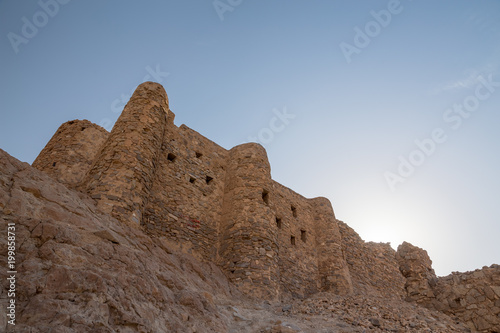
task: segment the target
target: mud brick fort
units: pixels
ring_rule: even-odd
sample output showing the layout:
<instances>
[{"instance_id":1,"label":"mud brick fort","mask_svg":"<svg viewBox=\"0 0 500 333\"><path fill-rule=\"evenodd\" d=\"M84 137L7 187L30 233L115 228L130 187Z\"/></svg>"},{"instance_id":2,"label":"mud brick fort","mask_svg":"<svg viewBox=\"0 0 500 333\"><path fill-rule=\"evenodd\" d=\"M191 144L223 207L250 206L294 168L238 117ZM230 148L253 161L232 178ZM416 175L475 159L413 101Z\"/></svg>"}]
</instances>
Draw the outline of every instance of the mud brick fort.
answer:
<instances>
[{"instance_id":1,"label":"mud brick fort","mask_svg":"<svg viewBox=\"0 0 500 333\"><path fill-rule=\"evenodd\" d=\"M184 125L176 127L165 89L157 83L145 82L137 88L110 133L89 121L71 120L60 127L32 165L69 187L88 193L100 209L124 223L144 230L151 235L164 238L176 247L207 261L215 262L242 292L263 299L303 298L319 292L329 292L341 295L359 292L386 294L404 297L409 301L459 317L476 329L500 333L500 266L495 265L474 271L436 278L426 251L403 242L396 253L388 244L365 242L346 224L336 219L331 203L325 198L308 199L272 179L266 150L257 143L243 144L227 150Z\"/></svg>"}]
</instances>

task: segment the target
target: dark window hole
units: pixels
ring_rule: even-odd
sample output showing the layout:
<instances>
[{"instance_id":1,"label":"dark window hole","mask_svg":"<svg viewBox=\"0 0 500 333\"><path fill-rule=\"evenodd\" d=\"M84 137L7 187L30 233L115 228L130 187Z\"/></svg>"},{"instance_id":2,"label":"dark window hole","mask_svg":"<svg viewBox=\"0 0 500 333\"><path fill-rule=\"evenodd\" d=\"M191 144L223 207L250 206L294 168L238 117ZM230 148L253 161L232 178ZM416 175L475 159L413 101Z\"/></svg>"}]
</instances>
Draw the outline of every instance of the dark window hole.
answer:
<instances>
[{"instance_id":1,"label":"dark window hole","mask_svg":"<svg viewBox=\"0 0 500 333\"><path fill-rule=\"evenodd\" d=\"M292 210L293 217L297 217L297 211L296 207L292 205L291 208L291 212Z\"/></svg>"},{"instance_id":2,"label":"dark window hole","mask_svg":"<svg viewBox=\"0 0 500 333\"><path fill-rule=\"evenodd\" d=\"M282 222L281 218L276 217L276 224L279 229L283 228L282 227Z\"/></svg>"},{"instance_id":3,"label":"dark window hole","mask_svg":"<svg viewBox=\"0 0 500 333\"><path fill-rule=\"evenodd\" d=\"M262 194L262 198L266 205L270 204L269 203L269 192L267 190L263 190Z\"/></svg>"},{"instance_id":4,"label":"dark window hole","mask_svg":"<svg viewBox=\"0 0 500 333\"><path fill-rule=\"evenodd\" d=\"M174 154L170 153L168 153L167 158L168 160L173 162L176 158L176 156Z\"/></svg>"},{"instance_id":5,"label":"dark window hole","mask_svg":"<svg viewBox=\"0 0 500 333\"><path fill-rule=\"evenodd\" d=\"M200 158L204 155L202 153L198 152L195 153L196 157L196 158Z\"/></svg>"},{"instance_id":6,"label":"dark window hole","mask_svg":"<svg viewBox=\"0 0 500 333\"><path fill-rule=\"evenodd\" d=\"M206 176L206 184L210 184L213 180L213 178L209 176Z\"/></svg>"},{"instance_id":7,"label":"dark window hole","mask_svg":"<svg viewBox=\"0 0 500 333\"><path fill-rule=\"evenodd\" d=\"M304 243L305 241L306 243L307 235L305 230L301 230L301 239Z\"/></svg>"},{"instance_id":8,"label":"dark window hole","mask_svg":"<svg viewBox=\"0 0 500 333\"><path fill-rule=\"evenodd\" d=\"M291 245L295 245L295 237L293 236L291 236L290 241L291 241Z\"/></svg>"}]
</instances>

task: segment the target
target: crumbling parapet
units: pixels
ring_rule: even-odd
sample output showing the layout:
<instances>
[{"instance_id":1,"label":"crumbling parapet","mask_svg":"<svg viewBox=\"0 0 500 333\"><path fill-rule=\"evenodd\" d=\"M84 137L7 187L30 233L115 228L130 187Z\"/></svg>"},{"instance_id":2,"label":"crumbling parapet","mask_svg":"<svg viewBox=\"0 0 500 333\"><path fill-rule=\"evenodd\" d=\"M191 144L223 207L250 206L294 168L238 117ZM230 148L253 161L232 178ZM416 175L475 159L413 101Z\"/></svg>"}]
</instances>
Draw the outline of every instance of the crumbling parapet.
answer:
<instances>
[{"instance_id":1,"label":"crumbling parapet","mask_svg":"<svg viewBox=\"0 0 500 333\"><path fill-rule=\"evenodd\" d=\"M435 309L458 318L467 324L472 331L485 332L500 332L500 265L494 265L470 272L460 273L456 272L444 277L436 277L432 268L432 263L426 251L405 242L398 247L397 257L401 272L406 278L405 288L407 293L407 300L412 301L431 309Z\"/></svg>"},{"instance_id":2,"label":"crumbling parapet","mask_svg":"<svg viewBox=\"0 0 500 333\"><path fill-rule=\"evenodd\" d=\"M68 186L73 187L79 184L91 166L97 153L98 153L109 134L105 129L87 120L72 120L61 125L40 153L32 164L32 166L44 172L60 182Z\"/></svg>"},{"instance_id":3,"label":"crumbling parapet","mask_svg":"<svg viewBox=\"0 0 500 333\"><path fill-rule=\"evenodd\" d=\"M275 230L271 227L273 222L273 215L269 206L270 186L271 182L270 167L265 149L254 142L233 147L229 152L226 162L226 174L223 198L223 204L219 235L219 262L231 281L238 285L241 290L250 295L267 299L276 299L279 293L278 249Z\"/></svg>"},{"instance_id":4,"label":"crumbling parapet","mask_svg":"<svg viewBox=\"0 0 500 333\"><path fill-rule=\"evenodd\" d=\"M397 249L396 258L398 262L401 273L406 278L405 289L407 293L407 299L410 301L415 301L418 303L429 303L430 299L435 297L433 289L437 283L437 278L433 269L432 268L432 262L426 251L411 244L404 241Z\"/></svg>"},{"instance_id":5,"label":"crumbling parapet","mask_svg":"<svg viewBox=\"0 0 500 333\"><path fill-rule=\"evenodd\" d=\"M342 245L341 236L331 203L327 198L321 198L310 199L315 213L316 238L318 267L322 291L332 291L337 294L343 295L351 293L353 290L352 283L347 264L342 249Z\"/></svg>"},{"instance_id":6,"label":"crumbling parapet","mask_svg":"<svg viewBox=\"0 0 500 333\"><path fill-rule=\"evenodd\" d=\"M83 185L92 198L96 199L99 207L104 211L121 220L139 226L142 216L142 210L152 185L167 122L168 98L164 88L159 84L151 82L146 82L138 86L113 128L108 138L97 156L93 165L83 181Z\"/></svg>"}]
</instances>

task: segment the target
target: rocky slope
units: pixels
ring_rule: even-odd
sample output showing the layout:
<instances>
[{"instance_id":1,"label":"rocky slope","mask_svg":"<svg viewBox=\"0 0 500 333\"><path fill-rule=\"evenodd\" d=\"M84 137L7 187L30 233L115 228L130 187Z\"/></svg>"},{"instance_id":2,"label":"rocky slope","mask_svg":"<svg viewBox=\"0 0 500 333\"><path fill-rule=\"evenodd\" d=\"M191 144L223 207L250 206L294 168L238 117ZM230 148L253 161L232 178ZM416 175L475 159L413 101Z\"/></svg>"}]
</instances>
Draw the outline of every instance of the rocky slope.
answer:
<instances>
[{"instance_id":1,"label":"rocky slope","mask_svg":"<svg viewBox=\"0 0 500 333\"><path fill-rule=\"evenodd\" d=\"M0 277L2 284L0 299L0 331L11 332L465 332L470 331L456 319L434 310L429 310L403 300L401 295L395 294L391 297L361 291L345 297L324 293L302 300L284 299L280 302L272 303L247 297L240 293L214 264L199 261L187 253L181 253L169 247L161 237L151 237L137 228L130 227L101 212L90 197L67 187L27 164L19 161L0 150L0 245ZM16 243L15 266L16 273L15 326L9 324L5 311L10 300L7 267L7 225L15 224Z\"/></svg>"}]
</instances>

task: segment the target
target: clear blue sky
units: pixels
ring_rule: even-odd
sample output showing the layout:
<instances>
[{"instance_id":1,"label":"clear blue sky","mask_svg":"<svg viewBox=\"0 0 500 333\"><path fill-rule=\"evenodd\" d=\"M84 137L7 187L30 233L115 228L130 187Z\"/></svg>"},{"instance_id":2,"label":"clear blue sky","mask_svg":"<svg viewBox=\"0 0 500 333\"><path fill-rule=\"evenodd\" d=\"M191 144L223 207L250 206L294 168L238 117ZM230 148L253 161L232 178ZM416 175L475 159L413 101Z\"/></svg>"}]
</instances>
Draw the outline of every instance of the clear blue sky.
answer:
<instances>
[{"instance_id":1,"label":"clear blue sky","mask_svg":"<svg viewBox=\"0 0 500 333\"><path fill-rule=\"evenodd\" d=\"M211 0L130 1L64 0L19 1L0 0L0 147L19 159L31 163L62 122L74 119L87 119L110 129L133 89L146 79L163 83L176 116L176 125L185 124L228 149L255 138L265 144L271 164L273 178L307 197L326 196L332 201L337 217L350 225L366 240L389 242L396 248L404 239L427 250L439 275L468 270L500 262L500 220L498 212L500 197L500 83L500 6L499 0L411 1L306 1L222 0L215 3Z\"/></svg>"}]
</instances>

